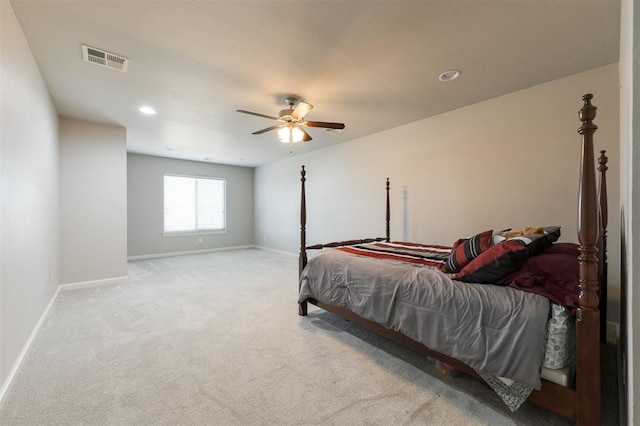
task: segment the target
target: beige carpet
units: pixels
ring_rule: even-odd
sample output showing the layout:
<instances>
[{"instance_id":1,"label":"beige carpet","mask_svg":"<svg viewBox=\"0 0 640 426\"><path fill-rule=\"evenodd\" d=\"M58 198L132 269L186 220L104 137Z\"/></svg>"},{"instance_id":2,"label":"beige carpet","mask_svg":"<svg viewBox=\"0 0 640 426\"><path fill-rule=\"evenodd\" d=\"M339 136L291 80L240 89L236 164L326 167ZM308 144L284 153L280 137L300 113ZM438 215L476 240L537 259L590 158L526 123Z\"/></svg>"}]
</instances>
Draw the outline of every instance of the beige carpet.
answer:
<instances>
[{"instance_id":1,"label":"beige carpet","mask_svg":"<svg viewBox=\"0 0 640 426\"><path fill-rule=\"evenodd\" d=\"M565 420L529 404L512 415L483 383L470 378L448 378L434 371L411 352L362 331L322 311L312 309L308 317L297 316L297 257L262 250L243 250L130 262L127 284L61 292L0 409L1 425L103 425L177 424L202 425L282 425L305 424L352 425L462 425L569 424Z\"/></svg>"}]
</instances>

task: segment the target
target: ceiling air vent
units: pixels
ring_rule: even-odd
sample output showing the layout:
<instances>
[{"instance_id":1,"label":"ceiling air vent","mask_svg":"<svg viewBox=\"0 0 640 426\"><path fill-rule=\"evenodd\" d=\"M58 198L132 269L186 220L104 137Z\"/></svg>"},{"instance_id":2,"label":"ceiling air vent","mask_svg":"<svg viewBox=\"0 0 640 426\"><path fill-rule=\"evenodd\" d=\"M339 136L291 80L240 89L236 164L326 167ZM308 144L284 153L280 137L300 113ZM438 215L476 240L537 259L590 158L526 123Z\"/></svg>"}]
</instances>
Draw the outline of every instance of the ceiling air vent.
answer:
<instances>
[{"instance_id":1,"label":"ceiling air vent","mask_svg":"<svg viewBox=\"0 0 640 426\"><path fill-rule=\"evenodd\" d=\"M128 62L128 58L118 55L99 49L85 45L82 45L83 59L87 62L124 72L127 72Z\"/></svg>"}]
</instances>

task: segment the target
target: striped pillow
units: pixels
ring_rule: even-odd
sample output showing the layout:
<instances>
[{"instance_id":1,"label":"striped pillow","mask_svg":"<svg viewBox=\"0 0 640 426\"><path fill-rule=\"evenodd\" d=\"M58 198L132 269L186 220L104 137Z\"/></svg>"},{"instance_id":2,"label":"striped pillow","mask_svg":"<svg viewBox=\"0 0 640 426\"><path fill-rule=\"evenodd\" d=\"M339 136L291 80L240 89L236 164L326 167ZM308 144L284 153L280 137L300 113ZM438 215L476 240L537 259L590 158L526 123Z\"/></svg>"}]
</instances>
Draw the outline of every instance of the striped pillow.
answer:
<instances>
[{"instance_id":1,"label":"striped pillow","mask_svg":"<svg viewBox=\"0 0 640 426\"><path fill-rule=\"evenodd\" d=\"M463 268L471 261L493 245L493 230L488 230L473 236L469 238L457 240L454 244L451 252L445 264L445 271L451 273L460 271Z\"/></svg>"},{"instance_id":2,"label":"striped pillow","mask_svg":"<svg viewBox=\"0 0 640 426\"><path fill-rule=\"evenodd\" d=\"M453 274L452 279L467 282L475 283L494 284L520 268L525 261L529 258L529 252L526 245L521 240L508 240L497 244L485 251L466 266L459 273Z\"/></svg>"}]
</instances>

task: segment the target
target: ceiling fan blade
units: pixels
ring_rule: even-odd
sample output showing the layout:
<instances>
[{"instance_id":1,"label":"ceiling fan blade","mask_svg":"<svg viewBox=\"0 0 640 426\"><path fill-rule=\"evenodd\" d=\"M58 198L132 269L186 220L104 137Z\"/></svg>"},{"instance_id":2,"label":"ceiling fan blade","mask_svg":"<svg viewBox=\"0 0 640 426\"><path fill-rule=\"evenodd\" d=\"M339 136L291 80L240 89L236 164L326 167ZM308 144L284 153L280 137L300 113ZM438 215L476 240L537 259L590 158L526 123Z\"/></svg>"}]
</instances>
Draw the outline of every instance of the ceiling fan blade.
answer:
<instances>
[{"instance_id":1,"label":"ceiling fan blade","mask_svg":"<svg viewBox=\"0 0 640 426\"><path fill-rule=\"evenodd\" d=\"M302 124L308 127L318 127L336 129L343 129L345 128L345 124L341 123L325 122L311 121L307 121Z\"/></svg>"},{"instance_id":2,"label":"ceiling fan blade","mask_svg":"<svg viewBox=\"0 0 640 426\"><path fill-rule=\"evenodd\" d=\"M251 115L257 116L269 119L275 120L279 120L279 118L263 114L253 112L244 110L235 110L238 112Z\"/></svg>"},{"instance_id":3,"label":"ceiling fan blade","mask_svg":"<svg viewBox=\"0 0 640 426\"><path fill-rule=\"evenodd\" d=\"M291 115L294 119L302 119L313 107L313 105L300 101L296 107L293 111Z\"/></svg>"},{"instance_id":4,"label":"ceiling fan blade","mask_svg":"<svg viewBox=\"0 0 640 426\"><path fill-rule=\"evenodd\" d=\"M269 131L277 129L282 127L283 126L282 124L278 124L278 125L271 126L267 128L262 129L252 133L252 134L257 135L265 133Z\"/></svg>"},{"instance_id":5,"label":"ceiling fan blade","mask_svg":"<svg viewBox=\"0 0 640 426\"><path fill-rule=\"evenodd\" d=\"M297 127L303 132L303 136L302 140L305 142L308 142L312 140L312 138L302 127Z\"/></svg>"}]
</instances>

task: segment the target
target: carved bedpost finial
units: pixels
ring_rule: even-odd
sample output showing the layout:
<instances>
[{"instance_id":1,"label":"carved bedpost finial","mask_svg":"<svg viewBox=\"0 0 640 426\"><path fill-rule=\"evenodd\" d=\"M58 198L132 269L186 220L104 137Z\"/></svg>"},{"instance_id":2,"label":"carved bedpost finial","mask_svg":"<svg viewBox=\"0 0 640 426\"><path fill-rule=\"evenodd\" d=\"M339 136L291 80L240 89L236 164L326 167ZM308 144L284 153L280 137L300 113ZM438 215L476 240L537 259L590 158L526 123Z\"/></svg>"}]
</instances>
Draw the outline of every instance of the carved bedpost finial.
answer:
<instances>
[{"instance_id":1,"label":"carved bedpost finial","mask_svg":"<svg viewBox=\"0 0 640 426\"><path fill-rule=\"evenodd\" d=\"M592 122L595 119L597 107L591 104L592 94L585 94L582 98L584 102L583 106L579 112L579 118L583 123L577 131L582 135L586 133L592 133L599 128Z\"/></svg>"},{"instance_id":2,"label":"carved bedpost finial","mask_svg":"<svg viewBox=\"0 0 640 426\"><path fill-rule=\"evenodd\" d=\"M600 152L600 156L598 160L598 161L600 165L598 169L598 171L602 172L608 170L607 161L608 163L608 158L606 155L606 150L601 150Z\"/></svg>"}]
</instances>

